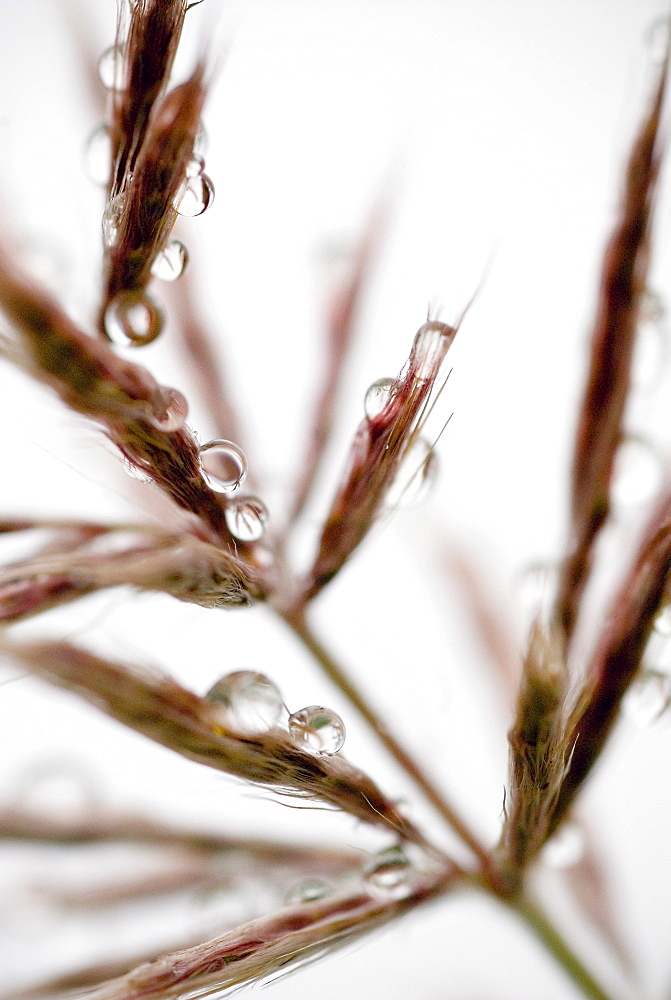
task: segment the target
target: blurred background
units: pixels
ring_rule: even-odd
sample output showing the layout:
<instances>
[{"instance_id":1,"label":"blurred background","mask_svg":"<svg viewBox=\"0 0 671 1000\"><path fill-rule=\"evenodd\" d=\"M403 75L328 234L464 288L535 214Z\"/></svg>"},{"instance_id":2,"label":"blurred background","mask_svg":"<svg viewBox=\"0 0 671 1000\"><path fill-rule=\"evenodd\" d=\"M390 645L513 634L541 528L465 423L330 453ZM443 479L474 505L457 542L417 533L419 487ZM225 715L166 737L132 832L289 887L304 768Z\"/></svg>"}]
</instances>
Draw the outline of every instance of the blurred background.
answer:
<instances>
[{"instance_id":1,"label":"blurred background","mask_svg":"<svg viewBox=\"0 0 671 1000\"><path fill-rule=\"evenodd\" d=\"M570 446L605 240L615 216L626 157L651 89L665 5L657 0L565 0L560 5L528 0L282 0L208 1L189 11L175 75L185 75L204 50L212 68L212 92L205 111L206 169L216 186L215 202L201 218L180 220L178 234L190 250L189 285L222 354L243 424L251 473L274 518L281 520L304 456L323 357L328 288L351 264L358 241L379 205L386 205L383 235L361 306L328 462L296 548L296 562L306 565L359 419L367 385L400 370L426 313L452 324L475 296L447 362L452 374L433 416L437 431L453 415L439 445L440 479L423 507L400 511L378 528L314 606L315 621L335 652L489 844L499 837L511 701L486 655L455 565L464 560L478 573L518 648L564 540ZM30 5L5 5L0 43L0 207L3 231L38 277L53 287L76 319L91 331L98 301L103 190L87 176L86 140L104 118L105 93L96 76L96 60L114 40L116 5L34 0ZM150 744L75 699L0 665L0 805L31 802L36 809L123 810L192 828L377 849L386 841L343 815L295 809ZM19 626L16 634L68 638L111 657L158 666L201 695L229 669L262 670L278 684L290 709L324 703L343 715L348 731L345 755L368 772L447 848L464 856L344 701L265 608L211 612L159 597L118 590L97 595ZM134 905L68 905L61 887L106 884L116 872L143 871L143 856L0 844L0 970L7 990L103 957L209 934L278 902L289 886L251 886L241 893L188 891ZM483 899L460 895L270 987L273 1000L381 996L389 1000L570 1000L577 993L513 918ZM669 996L667 913L670 893L671 733L663 718L644 728L624 718L580 808L581 822L607 873L615 921L650 997ZM104 437L4 363L0 366L1 514L134 520L151 511L151 487L131 481ZM665 310L671 291L671 206L663 177L650 286L657 312L643 331L628 422L635 444L623 458L616 516L601 545L603 592L594 596L595 628L655 488L666 475L671 407ZM538 872L539 892L607 983L621 984L623 975L571 898L568 877L547 859ZM154 293L168 307L167 327L158 342L128 355L190 398L190 422L203 441L214 434L183 370L169 316L179 283L169 289L156 282ZM12 540L2 540L4 558L13 558Z\"/></svg>"}]
</instances>

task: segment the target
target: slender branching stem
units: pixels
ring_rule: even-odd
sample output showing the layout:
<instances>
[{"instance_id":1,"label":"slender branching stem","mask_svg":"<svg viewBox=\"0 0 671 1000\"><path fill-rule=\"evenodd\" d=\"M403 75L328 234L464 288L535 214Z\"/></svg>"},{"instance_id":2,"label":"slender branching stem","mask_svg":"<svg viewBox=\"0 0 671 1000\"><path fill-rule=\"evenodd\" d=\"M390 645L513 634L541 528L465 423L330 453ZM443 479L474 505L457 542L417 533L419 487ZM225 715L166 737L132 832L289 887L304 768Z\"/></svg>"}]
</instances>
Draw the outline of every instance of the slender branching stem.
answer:
<instances>
[{"instance_id":1,"label":"slender branching stem","mask_svg":"<svg viewBox=\"0 0 671 1000\"><path fill-rule=\"evenodd\" d=\"M509 904L548 951L586 997L596 1000L615 1000L615 997L602 986L585 966L547 916L536 903L522 895Z\"/></svg>"},{"instance_id":2,"label":"slender branching stem","mask_svg":"<svg viewBox=\"0 0 671 1000\"><path fill-rule=\"evenodd\" d=\"M383 718L370 703L345 670L335 659L316 635L309 624L302 608L279 612L283 619L310 652L325 673L358 711L390 754L423 793L426 798L477 858L492 890L502 895L506 894L489 853L444 794L426 774L415 759L390 731Z\"/></svg>"}]
</instances>

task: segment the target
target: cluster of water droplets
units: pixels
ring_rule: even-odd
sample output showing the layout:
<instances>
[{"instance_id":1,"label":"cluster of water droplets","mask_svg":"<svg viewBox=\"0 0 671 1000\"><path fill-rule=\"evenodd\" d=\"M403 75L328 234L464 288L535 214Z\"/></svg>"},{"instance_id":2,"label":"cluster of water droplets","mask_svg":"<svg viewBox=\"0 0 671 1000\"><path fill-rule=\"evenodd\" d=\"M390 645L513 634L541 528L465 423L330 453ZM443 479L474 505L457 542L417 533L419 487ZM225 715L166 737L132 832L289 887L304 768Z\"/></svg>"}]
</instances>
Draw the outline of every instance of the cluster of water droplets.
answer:
<instances>
[{"instance_id":1,"label":"cluster of water droplets","mask_svg":"<svg viewBox=\"0 0 671 1000\"><path fill-rule=\"evenodd\" d=\"M105 332L110 341L118 347L135 347L147 345L157 338L162 329L164 318L161 309L147 293L141 290L123 291L112 298L105 310L103 323Z\"/></svg>"},{"instance_id":2,"label":"cluster of water droplets","mask_svg":"<svg viewBox=\"0 0 671 1000\"><path fill-rule=\"evenodd\" d=\"M223 729L246 735L252 735L266 732L276 727L280 719L284 705L282 696L276 685L263 673L245 670L240 670L225 675L214 684L204 697L214 707L213 718L216 725L218 721Z\"/></svg>"},{"instance_id":3,"label":"cluster of water droplets","mask_svg":"<svg viewBox=\"0 0 671 1000\"><path fill-rule=\"evenodd\" d=\"M345 742L346 732L344 723L340 716L332 710L323 706L312 705L293 713L289 719L289 730L296 743L304 748L317 753L328 755L333 755L340 751Z\"/></svg>"}]
</instances>

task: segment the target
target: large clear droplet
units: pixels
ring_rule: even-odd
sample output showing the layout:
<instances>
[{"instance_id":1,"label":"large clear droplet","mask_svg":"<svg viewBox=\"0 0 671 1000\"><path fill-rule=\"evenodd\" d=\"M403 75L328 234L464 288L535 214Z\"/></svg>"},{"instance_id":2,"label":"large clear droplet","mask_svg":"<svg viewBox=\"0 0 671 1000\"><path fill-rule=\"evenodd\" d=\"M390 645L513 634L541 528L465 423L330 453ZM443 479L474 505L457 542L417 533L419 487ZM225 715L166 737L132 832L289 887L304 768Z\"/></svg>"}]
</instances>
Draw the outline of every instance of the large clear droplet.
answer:
<instances>
[{"instance_id":1,"label":"large clear droplet","mask_svg":"<svg viewBox=\"0 0 671 1000\"><path fill-rule=\"evenodd\" d=\"M117 45L112 45L104 51L100 57L98 64L98 73L101 81L104 87L109 90L121 90L124 86L124 53L123 48Z\"/></svg>"},{"instance_id":2,"label":"large clear droplet","mask_svg":"<svg viewBox=\"0 0 671 1000\"><path fill-rule=\"evenodd\" d=\"M344 744L346 735L345 726L339 715L326 707L312 705L292 714L289 719L289 730L295 740L306 748L319 753L331 755L338 752Z\"/></svg>"},{"instance_id":3,"label":"large clear droplet","mask_svg":"<svg viewBox=\"0 0 671 1000\"><path fill-rule=\"evenodd\" d=\"M224 729L247 735L265 732L275 727L279 721L283 708L283 699L276 685L265 674L243 670L227 674L214 684L204 698L214 706L213 719Z\"/></svg>"},{"instance_id":4,"label":"large clear droplet","mask_svg":"<svg viewBox=\"0 0 671 1000\"><path fill-rule=\"evenodd\" d=\"M200 449L199 454L202 476L209 487L216 492L225 493L233 491L243 483L247 473L247 463L245 455L235 443L224 439L214 439L203 445Z\"/></svg>"},{"instance_id":5,"label":"large clear droplet","mask_svg":"<svg viewBox=\"0 0 671 1000\"><path fill-rule=\"evenodd\" d=\"M612 485L612 498L615 503L624 506L632 506L650 501L661 485L663 474L662 464L658 453L646 439L637 435L628 435L623 440L619 447L615 460Z\"/></svg>"},{"instance_id":6,"label":"large clear droplet","mask_svg":"<svg viewBox=\"0 0 671 1000\"><path fill-rule=\"evenodd\" d=\"M188 403L182 393L175 389L167 387L162 387L153 417L151 421L157 429L170 433L178 430L183 426L188 414Z\"/></svg>"},{"instance_id":7,"label":"large clear droplet","mask_svg":"<svg viewBox=\"0 0 671 1000\"><path fill-rule=\"evenodd\" d=\"M412 887L411 881L412 867L409 859L403 848L399 846L394 846L383 850L377 853L364 869L364 879L368 889L379 895L393 899L400 899L408 895Z\"/></svg>"},{"instance_id":8,"label":"large clear droplet","mask_svg":"<svg viewBox=\"0 0 671 1000\"><path fill-rule=\"evenodd\" d=\"M249 542L258 541L264 533L268 515L267 509L261 500L254 496L240 496L232 499L225 510L225 518L226 524L232 536L242 542Z\"/></svg>"},{"instance_id":9,"label":"large clear droplet","mask_svg":"<svg viewBox=\"0 0 671 1000\"><path fill-rule=\"evenodd\" d=\"M303 880L288 891L285 898L286 905L294 905L312 902L325 898L333 892L333 884L326 880L317 878Z\"/></svg>"},{"instance_id":10,"label":"large clear droplet","mask_svg":"<svg viewBox=\"0 0 671 1000\"><path fill-rule=\"evenodd\" d=\"M202 173L194 176L188 176L178 192L175 201L175 210L181 215L187 217L197 217L207 210L214 200L214 184L206 173Z\"/></svg>"},{"instance_id":11,"label":"large clear droplet","mask_svg":"<svg viewBox=\"0 0 671 1000\"><path fill-rule=\"evenodd\" d=\"M411 363L415 376L419 379L428 379L435 376L446 352L445 324L434 322L427 322L419 330L415 336L411 353Z\"/></svg>"},{"instance_id":12,"label":"large clear droplet","mask_svg":"<svg viewBox=\"0 0 671 1000\"><path fill-rule=\"evenodd\" d=\"M102 216L102 233L104 246L108 248L115 246L119 240L121 223L123 214L123 198L121 194L118 194L109 201Z\"/></svg>"},{"instance_id":13,"label":"large clear droplet","mask_svg":"<svg viewBox=\"0 0 671 1000\"><path fill-rule=\"evenodd\" d=\"M187 249L182 242L176 239L171 239L155 258L150 271L154 277L164 281L175 281L183 274L188 264L189 256Z\"/></svg>"},{"instance_id":14,"label":"large clear droplet","mask_svg":"<svg viewBox=\"0 0 671 1000\"><path fill-rule=\"evenodd\" d=\"M671 678L667 672L657 669L647 668L642 671L629 689L623 701L623 708L626 714L636 726L643 729L649 727L666 716L671 704Z\"/></svg>"},{"instance_id":15,"label":"large clear droplet","mask_svg":"<svg viewBox=\"0 0 671 1000\"><path fill-rule=\"evenodd\" d=\"M399 467L394 481L387 494L386 505L390 508L394 509L400 506L409 507L418 504L426 498L436 480L438 469L438 462L436 454L429 442L420 437L415 440L407 451Z\"/></svg>"},{"instance_id":16,"label":"large clear droplet","mask_svg":"<svg viewBox=\"0 0 671 1000\"><path fill-rule=\"evenodd\" d=\"M666 57L669 45L669 35L671 28L671 24L670 19L666 16L662 16L655 19L651 24L646 34L646 45L650 61L655 65L660 65Z\"/></svg>"},{"instance_id":17,"label":"large clear droplet","mask_svg":"<svg viewBox=\"0 0 671 1000\"><path fill-rule=\"evenodd\" d=\"M585 849L585 835L581 826L573 820L566 820L542 849L541 856L544 863L551 867L565 869L575 866L582 859Z\"/></svg>"},{"instance_id":18,"label":"large clear droplet","mask_svg":"<svg viewBox=\"0 0 671 1000\"><path fill-rule=\"evenodd\" d=\"M101 124L93 130L86 141L84 157L84 164L87 176L93 183L105 186L109 183L111 172L112 146L109 125Z\"/></svg>"},{"instance_id":19,"label":"large clear droplet","mask_svg":"<svg viewBox=\"0 0 671 1000\"><path fill-rule=\"evenodd\" d=\"M117 294L109 303L104 313L104 330L110 341L115 345L125 347L131 346L136 347L151 343L161 332L163 325L163 314L157 305L146 293L139 291L128 291Z\"/></svg>"},{"instance_id":20,"label":"large clear droplet","mask_svg":"<svg viewBox=\"0 0 671 1000\"><path fill-rule=\"evenodd\" d=\"M396 380L392 378L381 378L371 384L366 392L364 400L364 409L365 415L370 421L374 420L382 414L396 394L397 388Z\"/></svg>"}]
</instances>

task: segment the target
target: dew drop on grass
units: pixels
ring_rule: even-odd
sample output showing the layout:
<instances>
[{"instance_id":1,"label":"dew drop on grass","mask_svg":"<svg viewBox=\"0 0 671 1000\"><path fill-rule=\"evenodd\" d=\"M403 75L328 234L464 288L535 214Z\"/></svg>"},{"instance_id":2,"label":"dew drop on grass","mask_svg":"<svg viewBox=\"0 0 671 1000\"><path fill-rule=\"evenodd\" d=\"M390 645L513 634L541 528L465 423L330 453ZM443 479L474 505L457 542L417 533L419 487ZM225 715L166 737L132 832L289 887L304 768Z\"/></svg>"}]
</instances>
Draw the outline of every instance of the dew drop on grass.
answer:
<instances>
[{"instance_id":1,"label":"dew drop on grass","mask_svg":"<svg viewBox=\"0 0 671 1000\"><path fill-rule=\"evenodd\" d=\"M364 880L368 889L377 894L393 899L401 899L411 891L411 877L412 867L409 859L403 848L399 846L394 846L383 850L377 853L366 866L364 870Z\"/></svg>"},{"instance_id":2,"label":"dew drop on grass","mask_svg":"<svg viewBox=\"0 0 671 1000\"><path fill-rule=\"evenodd\" d=\"M149 483L153 481L151 476L139 465L135 464L129 457L124 457L124 468L128 475L140 482L145 483Z\"/></svg>"},{"instance_id":3,"label":"dew drop on grass","mask_svg":"<svg viewBox=\"0 0 671 1000\"><path fill-rule=\"evenodd\" d=\"M638 727L642 729L650 727L666 715L671 705L671 678L668 673L663 670L648 668L642 671L629 689L623 701L623 708L629 719Z\"/></svg>"},{"instance_id":4,"label":"dew drop on grass","mask_svg":"<svg viewBox=\"0 0 671 1000\"><path fill-rule=\"evenodd\" d=\"M649 501L661 485L663 473L660 457L652 445L643 437L631 434L625 437L619 447L615 460L612 485L612 497L614 502L622 506L632 506Z\"/></svg>"},{"instance_id":5,"label":"dew drop on grass","mask_svg":"<svg viewBox=\"0 0 671 1000\"><path fill-rule=\"evenodd\" d=\"M303 880L291 888L287 893L285 899L286 905L294 905L316 901L324 898L331 894L333 890L333 885L326 880L317 878Z\"/></svg>"},{"instance_id":6,"label":"dew drop on grass","mask_svg":"<svg viewBox=\"0 0 671 1000\"><path fill-rule=\"evenodd\" d=\"M188 264L189 256L187 249L181 241L176 239L170 239L156 257L151 268L152 275L160 280L167 281L175 281L183 274Z\"/></svg>"},{"instance_id":7,"label":"dew drop on grass","mask_svg":"<svg viewBox=\"0 0 671 1000\"><path fill-rule=\"evenodd\" d=\"M443 323L427 322L419 330L415 336L411 353L411 360L412 368L416 377L424 380L435 376L445 353L445 327Z\"/></svg>"},{"instance_id":8,"label":"dew drop on grass","mask_svg":"<svg viewBox=\"0 0 671 1000\"><path fill-rule=\"evenodd\" d=\"M566 820L542 849L541 856L544 863L553 868L562 869L570 868L578 864L584 855L585 847L585 835L581 826L575 820Z\"/></svg>"},{"instance_id":9,"label":"dew drop on grass","mask_svg":"<svg viewBox=\"0 0 671 1000\"><path fill-rule=\"evenodd\" d=\"M208 175L203 172L194 176L187 176L179 190L175 199L175 209L179 215L187 217L196 217L204 213L214 200L214 186Z\"/></svg>"},{"instance_id":10,"label":"dew drop on grass","mask_svg":"<svg viewBox=\"0 0 671 1000\"><path fill-rule=\"evenodd\" d=\"M98 71L99 77L104 87L109 90L121 90L124 86L124 55L123 48L117 45L112 45L103 52L98 62Z\"/></svg>"},{"instance_id":11,"label":"dew drop on grass","mask_svg":"<svg viewBox=\"0 0 671 1000\"><path fill-rule=\"evenodd\" d=\"M232 536L242 542L250 542L257 541L263 536L268 516L267 508L259 498L254 496L240 496L232 499L226 508L225 515L226 524Z\"/></svg>"},{"instance_id":12,"label":"dew drop on grass","mask_svg":"<svg viewBox=\"0 0 671 1000\"><path fill-rule=\"evenodd\" d=\"M438 466L437 455L429 442L420 437L415 440L407 451L401 462L394 481L387 494L386 501L387 507L394 509L398 507L410 507L421 503L428 495L437 478Z\"/></svg>"},{"instance_id":13,"label":"dew drop on grass","mask_svg":"<svg viewBox=\"0 0 671 1000\"><path fill-rule=\"evenodd\" d=\"M277 686L265 675L254 671L241 670L226 675L216 682L204 697L214 706L213 718L215 723L219 722L222 728L244 734L254 734L268 731L277 725L283 709L283 699Z\"/></svg>"},{"instance_id":14,"label":"dew drop on grass","mask_svg":"<svg viewBox=\"0 0 671 1000\"><path fill-rule=\"evenodd\" d=\"M632 368L632 380L638 392L649 394L659 388L667 367L669 350L666 306L659 294L650 289L646 289L642 298Z\"/></svg>"},{"instance_id":15,"label":"dew drop on grass","mask_svg":"<svg viewBox=\"0 0 671 1000\"><path fill-rule=\"evenodd\" d=\"M372 383L366 392L364 399L364 409L365 415L370 421L374 420L382 414L395 394L396 390L396 380L391 378L381 378Z\"/></svg>"},{"instance_id":16,"label":"dew drop on grass","mask_svg":"<svg viewBox=\"0 0 671 1000\"><path fill-rule=\"evenodd\" d=\"M175 389L167 387L163 387L160 392L160 399L151 421L157 429L167 432L173 432L178 430L183 426L188 414L188 403L182 393Z\"/></svg>"},{"instance_id":17,"label":"dew drop on grass","mask_svg":"<svg viewBox=\"0 0 671 1000\"><path fill-rule=\"evenodd\" d=\"M247 463L245 455L235 443L224 439L214 439L200 447L199 456L202 476L209 487L216 492L225 493L233 491L243 483L247 473Z\"/></svg>"},{"instance_id":18,"label":"dew drop on grass","mask_svg":"<svg viewBox=\"0 0 671 1000\"><path fill-rule=\"evenodd\" d=\"M313 705L302 709L292 714L289 719L289 730L294 739L305 748L320 753L330 755L337 753L344 746L346 732L344 723L338 714L326 707Z\"/></svg>"},{"instance_id":19,"label":"dew drop on grass","mask_svg":"<svg viewBox=\"0 0 671 1000\"><path fill-rule=\"evenodd\" d=\"M87 176L93 183L103 186L108 184L111 173L112 145L109 128L107 124L101 124L91 132L86 142L84 154L84 165Z\"/></svg>"},{"instance_id":20,"label":"dew drop on grass","mask_svg":"<svg viewBox=\"0 0 671 1000\"><path fill-rule=\"evenodd\" d=\"M104 314L104 330L110 341L117 346L128 347L143 346L152 342L161 332L163 325L163 314L154 301L143 291L125 291L117 294L109 303Z\"/></svg>"},{"instance_id":21,"label":"dew drop on grass","mask_svg":"<svg viewBox=\"0 0 671 1000\"><path fill-rule=\"evenodd\" d=\"M654 630L660 635L665 636L671 635L671 602L663 605L657 614L654 620L653 625Z\"/></svg>"},{"instance_id":22,"label":"dew drop on grass","mask_svg":"<svg viewBox=\"0 0 671 1000\"><path fill-rule=\"evenodd\" d=\"M120 229L123 212L123 200L120 194L112 198L108 203L102 217L102 233L104 246L108 248L115 246L119 239Z\"/></svg>"}]
</instances>

